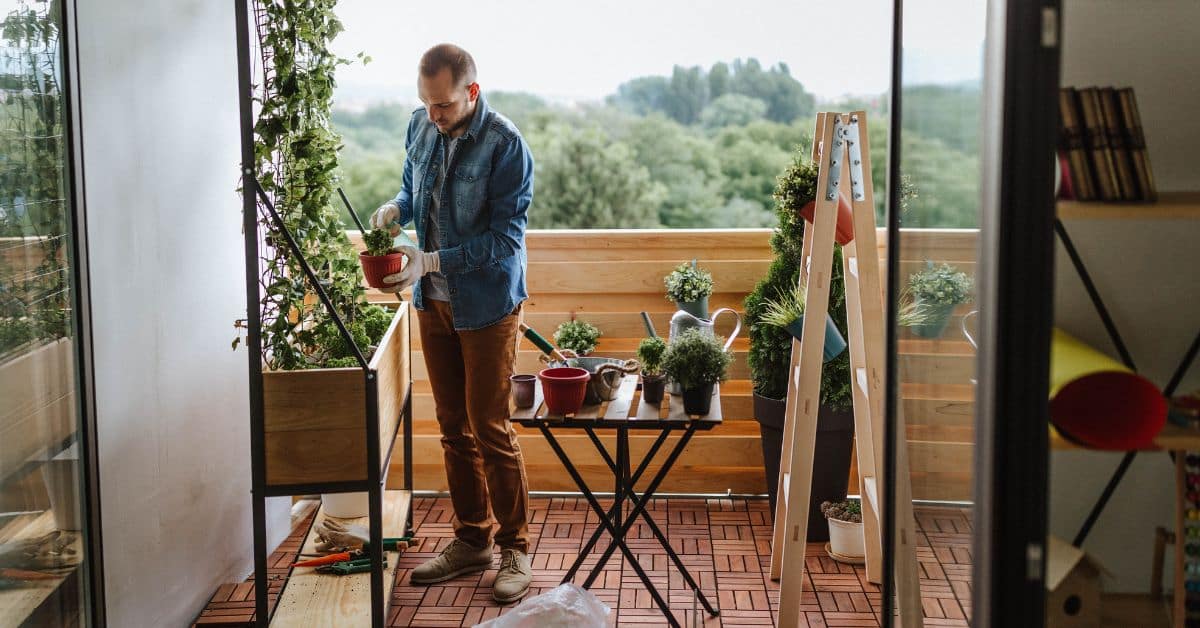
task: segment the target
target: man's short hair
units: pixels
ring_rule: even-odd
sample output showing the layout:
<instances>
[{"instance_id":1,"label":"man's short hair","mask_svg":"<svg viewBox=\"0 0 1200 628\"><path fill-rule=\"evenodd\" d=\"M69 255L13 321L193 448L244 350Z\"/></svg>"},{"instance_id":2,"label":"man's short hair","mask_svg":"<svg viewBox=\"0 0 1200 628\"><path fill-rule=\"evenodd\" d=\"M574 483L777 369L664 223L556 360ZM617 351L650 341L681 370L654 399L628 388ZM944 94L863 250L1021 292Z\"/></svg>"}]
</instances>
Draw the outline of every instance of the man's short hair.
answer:
<instances>
[{"instance_id":1,"label":"man's short hair","mask_svg":"<svg viewBox=\"0 0 1200 628\"><path fill-rule=\"evenodd\" d=\"M447 43L443 43L433 47L424 53L420 61L419 68L420 74L427 78L432 78L441 72L443 68L449 68L453 79L457 86L464 86L476 82L476 66L472 57L467 51L456 45Z\"/></svg>"}]
</instances>

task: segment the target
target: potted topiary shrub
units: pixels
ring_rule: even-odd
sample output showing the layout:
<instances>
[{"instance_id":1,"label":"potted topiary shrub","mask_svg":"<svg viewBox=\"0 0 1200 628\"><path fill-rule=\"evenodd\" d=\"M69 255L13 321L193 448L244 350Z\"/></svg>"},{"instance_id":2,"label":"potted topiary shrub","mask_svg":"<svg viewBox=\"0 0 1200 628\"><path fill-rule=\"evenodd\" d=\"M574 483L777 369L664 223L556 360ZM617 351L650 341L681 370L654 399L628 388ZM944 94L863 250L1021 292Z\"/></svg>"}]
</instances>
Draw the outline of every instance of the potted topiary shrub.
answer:
<instances>
[{"instance_id":1,"label":"potted topiary shrub","mask_svg":"<svg viewBox=\"0 0 1200 628\"><path fill-rule=\"evenodd\" d=\"M864 559L864 532L862 520L861 503L856 500L841 500L836 502L823 502L820 507L820 511L828 522L829 534L829 543L827 547L830 557L836 560L853 564L861 564Z\"/></svg>"},{"instance_id":2,"label":"potted topiary shrub","mask_svg":"<svg viewBox=\"0 0 1200 628\"><path fill-rule=\"evenodd\" d=\"M744 301L744 322L749 325L750 347L748 360L753 386L754 416L759 423L764 461L765 482L774 512L778 483L788 375L793 339L788 330L764 321L771 298L796 290L803 261L802 247L805 221L799 211L815 198L818 167L799 150L794 161L779 178L775 193L777 225L769 243L775 256L766 275ZM819 504L824 501L845 499L853 441L853 423L848 352L843 352L822 367L817 439L809 513L808 541L827 541L827 527L822 524ZM828 312L843 338L846 333L845 299L841 247L835 245Z\"/></svg>"},{"instance_id":3,"label":"potted topiary shrub","mask_svg":"<svg viewBox=\"0 0 1200 628\"><path fill-rule=\"evenodd\" d=\"M363 234L363 239L366 250L359 253L359 259L367 284L375 288L386 288L383 278L389 275L398 273L402 270L404 257L393 245L393 237L386 229L375 229Z\"/></svg>"},{"instance_id":4,"label":"potted topiary shrub","mask_svg":"<svg viewBox=\"0 0 1200 628\"><path fill-rule=\"evenodd\" d=\"M583 320L573 320L562 323L558 326L553 336L556 344L561 349L567 349L573 351L579 356L586 356L595 349L597 341L601 334L599 329Z\"/></svg>"},{"instance_id":5,"label":"potted topiary shrub","mask_svg":"<svg viewBox=\"0 0 1200 628\"><path fill-rule=\"evenodd\" d=\"M663 373L663 359L668 345L661 337L653 336L642 340L637 349L637 355L642 367L642 399L651 404L657 405L661 403L665 387L665 377Z\"/></svg>"},{"instance_id":6,"label":"potted topiary shrub","mask_svg":"<svg viewBox=\"0 0 1200 628\"><path fill-rule=\"evenodd\" d=\"M785 329L797 340L801 340L805 306L806 290L799 286L791 290L780 293L776 300L766 301L766 309L762 319L764 323ZM826 312L825 321L823 352L823 362L829 362L846 350L846 342L838 330L831 316Z\"/></svg>"},{"instance_id":7,"label":"potted topiary shrub","mask_svg":"<svg viewBox=\"0 0 1200 628\"><path fill-rule=\"evenodd\" d=\"M694 328L685 331L668 346L663 357L663 369L667 375L681 386L685 414L693 415L707 415L710 411L714 384L725 379L727 369L732 359L730 355L723 347L723 339Z\"/></svg>"},{"instance_id":8,"label":"potted topiary shrub","mask_svg":"<svg viewBox=\"0 0 1200 628\"><path fill-rule=\"evenodd\" d=\"M956 305L970 302L973 282L967 274L948 264L934 265L933 261L927 261L925 269L911 275L909 279L908 290L912 296L914 306L923 313L922 321L909 325L915 335L926 338L939 338L942 334Z\"/></svg>"},{"instance_id":9,"label":"potted topiary shrub","mask_svg":"<svg viewBox=\"0 0 1200 628\"><path fill-rule=\"evenodd\" d=\"M664 280L667 290L667 298L676 302L678 308L687 312L700 319L708 319L708 297L712 294L713 286L712 275L708 272L698 267L694 259L690 264L685 262L676 267Z\"/></svg>"}]
</instances>

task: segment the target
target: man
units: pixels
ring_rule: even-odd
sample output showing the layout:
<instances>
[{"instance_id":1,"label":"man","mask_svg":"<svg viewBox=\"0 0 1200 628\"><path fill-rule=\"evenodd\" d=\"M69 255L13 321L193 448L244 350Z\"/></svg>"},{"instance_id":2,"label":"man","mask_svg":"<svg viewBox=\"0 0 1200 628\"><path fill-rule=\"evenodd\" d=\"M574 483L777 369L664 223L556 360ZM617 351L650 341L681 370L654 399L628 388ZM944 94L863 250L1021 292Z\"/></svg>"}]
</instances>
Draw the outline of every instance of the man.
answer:
<instances>
[{"instance_id":1,"label":"man","mask_svg":"<svg viewBox=\"0 0 1200 628\"><path fill-rule=\"evenodd\" d=\"M371 225L396 233L411 220L414 224L420 248L400 247L408 262L403 271L385 278L395 293L412 286L423 350L434 397L454 515L455 540L436 557L412 570L413 584L430 584L490 568L492 560L492 516L499 523L494 540L503 554L492 596L502 604L523 598L530 584L527 480L522 454L509 419L510 382L522 302L527 298L525 232L533 188L533 159L526 143L513 123L489 108L476 80L476 67L470 54L455 45L443 44L426 51L419 64L418 94L425 107L415 110L408 126L402 188L396 198L380 207L371 218Z\"/></svg>"}]
</instances>

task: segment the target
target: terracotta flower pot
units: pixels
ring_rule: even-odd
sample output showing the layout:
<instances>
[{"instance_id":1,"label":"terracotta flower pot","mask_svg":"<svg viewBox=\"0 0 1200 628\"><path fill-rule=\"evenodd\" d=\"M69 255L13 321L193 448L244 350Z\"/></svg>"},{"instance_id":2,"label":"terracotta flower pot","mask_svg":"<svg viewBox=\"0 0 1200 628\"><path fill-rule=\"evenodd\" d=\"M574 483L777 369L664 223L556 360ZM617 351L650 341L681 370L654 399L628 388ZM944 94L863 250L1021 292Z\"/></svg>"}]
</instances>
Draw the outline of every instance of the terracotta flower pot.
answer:
<instances>
[{"instance_id":1,"label":"terracotta flower pot","mask_svg":"<svg viewBox=\"0 0 1200 628\"><path fill-rule=\"evenodd\" d=\"M368 286L381 289L388 286L382 279L387 276L398 273L403 269L404 257L402 253L396 252L381 256L371 256L365 251L359 253L359 258Z\"/></svg>"},{"instance_id":2,"label":"terracotta flower pot","mask_svg":"<svg viewBox=\"0 0 1200 628\"><path fill-rule=\"evenodd\" d=\"M542 370L537 377L541 381L547 410L550 414L559 415L573 414L579 411L583 403L587 390L587 385L591 375L586 369L571 367L556 367Z\"/></svg>"},{"instance_id":3,"label":"terracotta flower pot","mask_svg":"<svg viewBox=\"0 0 1200 628\"><path fill-rule=\"evenodd\" d=\"M843 246L852 241L854 237L852 206L847 198L839 192L838 199L838 212L835 239L838 244ZM813 223L815 212L815 199L802 207L799 214L809 222Z\"/></svg>"}]
</instances>

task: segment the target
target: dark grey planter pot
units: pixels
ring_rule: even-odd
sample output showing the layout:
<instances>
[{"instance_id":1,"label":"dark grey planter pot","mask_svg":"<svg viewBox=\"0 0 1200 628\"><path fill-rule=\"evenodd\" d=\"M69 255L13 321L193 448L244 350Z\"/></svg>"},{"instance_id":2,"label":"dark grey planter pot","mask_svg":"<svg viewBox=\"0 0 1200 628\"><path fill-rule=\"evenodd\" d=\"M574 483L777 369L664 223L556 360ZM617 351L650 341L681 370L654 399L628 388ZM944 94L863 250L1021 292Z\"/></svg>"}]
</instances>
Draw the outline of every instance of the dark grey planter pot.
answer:
<instances>
[{"instance_id":1,"label":"dark grey planter pot","mask_svg":"<svg viewBox=\"0 0 1200 628\"><path fill-rule=\"evenodd\" d=\"M810 500L807 542L823 542L828 540L828 529L819 508L822 502L846 499L851 453L853 445L854 427L852 410L836 411L821 405L818 415L818 426L814 460L813 481ZM761 396L755 392L753 396L755 418L759 422L766 479L772 516L775 512L786 402Z\"/></svg>"}]
</instances>

